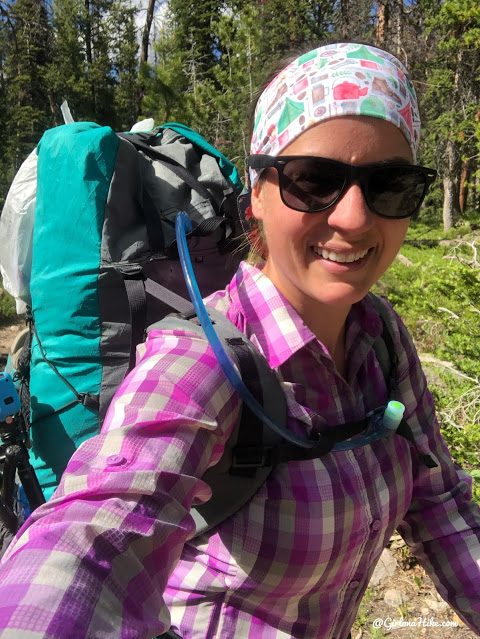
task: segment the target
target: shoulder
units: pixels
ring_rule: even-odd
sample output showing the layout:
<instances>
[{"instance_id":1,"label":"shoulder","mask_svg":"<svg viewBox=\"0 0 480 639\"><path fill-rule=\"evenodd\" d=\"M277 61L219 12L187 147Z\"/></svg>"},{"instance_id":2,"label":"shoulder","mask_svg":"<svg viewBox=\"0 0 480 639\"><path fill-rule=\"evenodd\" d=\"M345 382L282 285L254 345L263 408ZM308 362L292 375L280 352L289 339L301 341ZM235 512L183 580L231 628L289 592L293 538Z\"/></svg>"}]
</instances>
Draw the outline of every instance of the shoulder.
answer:
<instances>
[{"instance_id":1,"label":"shoulder","mask_svg":"<svg viewBox=\"0 0 480 639\"><path fill-rule=\"evenodd\" d=\"M180 415L204 421L211 418L216 420L219 415L236 411L239 405L235 391L223 372L216 356L207 339L183 327L164 330L151 330L147 339L138 349L136 366L127 376L116 391L106 419L106 429L111 429L125 422L127 418L130 422L138 421L140 413L156 421L167 419L168 415Z\"/></svg>"}]
</instances>

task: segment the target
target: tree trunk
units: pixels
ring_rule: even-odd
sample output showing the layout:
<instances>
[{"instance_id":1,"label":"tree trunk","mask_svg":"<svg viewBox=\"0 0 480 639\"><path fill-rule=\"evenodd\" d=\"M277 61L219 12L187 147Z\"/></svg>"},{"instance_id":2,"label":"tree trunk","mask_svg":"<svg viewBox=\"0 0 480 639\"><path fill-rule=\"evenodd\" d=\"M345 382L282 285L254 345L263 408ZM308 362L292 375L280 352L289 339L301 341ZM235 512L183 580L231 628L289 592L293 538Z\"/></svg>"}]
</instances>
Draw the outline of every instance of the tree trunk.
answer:
<instances>
[{"instance_id":1,"label":"tree trunk","mask_svg":"<svg viewBox=\"0 0 480 639\"><path fill-rule=\"evenodd\" d=\"M377 15L376 36L377 40L380 45L385 43L387 29L388 27L388 5L379 2L377 10Z\"/></svg>"},{"instance_id":2,"label":"tree trunk","mask_svg":"<svg viewBox=\"0 0 480 639\"><path fill-rule=\"evenodd\" d=\"M149 0L145 24L142 35L141 54L140 58L140 62L148 62L148 54L150 33L154 15L156 0Z\"/></svg>"},{"instance_id":3,"label":"tree trunk","mask_svg":"<svg viewBox=\"0 0 480 639\"><path fill-rule=\"evenodd\" d=\"M459 202L460 210L463 214L467 205L468 191L468 186L470 171L469 161L463 163L460 180L459 198Z\"/></svg>"},{"instance_id":4,"label":"tree trunk","mask_svg":"<svg viewBox=\"0 0 480 639\"><path fill-rule=\"evenodd\" d=\"M458 150L454 141L448 140L446 149L445 160L445 168L443 181L444 189L443 219L444 231L448 231L453 226L455 219L459 217L460 213L459 190L457 165L458 167Z\"/></svg>"},{"instance_id":5,"label":"tree trunk","mask_svg":"<svg viewBox=\"0 0 480 639\"><path fill-rule=\"evenodd\" d=\"M348 37L350 24L350 13L349 0L341 0L340 6L341 12L341 30L342 36L345 40L345 42Z\"/></svg>"},{"instance_id":6,"label":"tree trunk","mask_svg":"<svg viewBox=\"0 0 480 639\"><path fill-rule=\"evenodd\" d=\"M156 0L149 0L144 28L142 34L140 58L140 65L148 63L148 55L150 35L155 10ZM138 83L138 84L134 118L136 122L139 116L142 112L142 104L145 93L145 87L142 81Z\"/></svg>"}]
</instances>

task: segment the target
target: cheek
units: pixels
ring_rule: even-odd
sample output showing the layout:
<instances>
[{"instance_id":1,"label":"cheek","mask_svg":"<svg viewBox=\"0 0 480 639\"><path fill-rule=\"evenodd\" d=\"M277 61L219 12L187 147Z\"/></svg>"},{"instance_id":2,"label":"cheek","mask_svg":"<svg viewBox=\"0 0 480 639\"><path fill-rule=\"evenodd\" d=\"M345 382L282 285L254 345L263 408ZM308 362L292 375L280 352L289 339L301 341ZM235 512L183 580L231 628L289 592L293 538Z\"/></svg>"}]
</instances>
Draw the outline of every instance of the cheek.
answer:
<instances>
[{"instance_id":1,"label":"cheek","mask_svg":"<svg viewBox=\"0 0 480 639\"><path fill-rule=\"evenodd\" d=\"M381 219L383 240L384 244L384 252L388 255L389 259L393 260L400 249L402 245L409 226L409 219L399 220L393 220Z\"/></svg>"}]
</instances>

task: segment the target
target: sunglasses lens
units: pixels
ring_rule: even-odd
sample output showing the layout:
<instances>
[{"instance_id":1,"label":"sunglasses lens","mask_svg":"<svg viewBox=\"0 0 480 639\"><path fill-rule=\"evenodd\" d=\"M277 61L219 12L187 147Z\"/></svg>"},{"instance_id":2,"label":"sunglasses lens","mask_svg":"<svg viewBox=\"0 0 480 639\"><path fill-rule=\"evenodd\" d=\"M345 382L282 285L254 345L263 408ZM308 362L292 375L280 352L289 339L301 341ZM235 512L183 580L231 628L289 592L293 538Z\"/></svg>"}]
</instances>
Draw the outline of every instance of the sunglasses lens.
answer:
<instances>
[{"instance_id":1,"label":"sunglasses lens","mask_svg":"<svg viewBox=\"0 0 480 639\"><path fill-rule=\"evenodd\" d=\"M280 180L280 186L284 203L294 209L306 212L312 212L328 208L339 195L345 182L345 171L342 167L321 158L300 158L288 161L284 166Z\"/></svg>"},{"instance_id":2,"label":"sunglasses lens","mask_svg":"<svg viewBox=\"0 0 480 639\"><path fill-rule=\"evenodd\" d=\"M401 218L410 216L417 210L421 203L426 190L426 175L412 166L396 167L379 167L370 174L368 182L368 199L371 206L377 213L385 217Z\"/></svg>"}]
</instances>

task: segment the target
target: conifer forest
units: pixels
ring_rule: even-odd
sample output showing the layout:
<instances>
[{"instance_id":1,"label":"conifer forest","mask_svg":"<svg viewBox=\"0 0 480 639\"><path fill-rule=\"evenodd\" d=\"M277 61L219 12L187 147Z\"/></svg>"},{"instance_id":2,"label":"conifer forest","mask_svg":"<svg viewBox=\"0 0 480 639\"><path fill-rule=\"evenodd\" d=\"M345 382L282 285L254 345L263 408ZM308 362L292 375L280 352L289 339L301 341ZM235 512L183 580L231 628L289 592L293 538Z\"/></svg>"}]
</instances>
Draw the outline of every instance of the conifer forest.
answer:
<instances>
[{"instance_id":1,"label":"conifer forest","mask_svg":"<svg viewBox=\"0 0 480 639\"><path fill-rule=\"evenodd\" d=\"M0 205L20 164L36 145L45 129L63 123L59 106L66 99L75 120L89 120L126 131L139 119L152 116L157 124L175 120L192 126L233 160L243 173L243 159L248 152L248 123L251 100L276 62L294 53L330 41L364 41L383 47L398 56L411 71L425 123L420 163L439 169L440 177L425 208L448 229L460 219L478 214L480 191L480 5L475 0L280 0L145 0L140 4L135 0L0 0L0 62L1 66L0 103Z\"/></svg>"}]
</instances>

